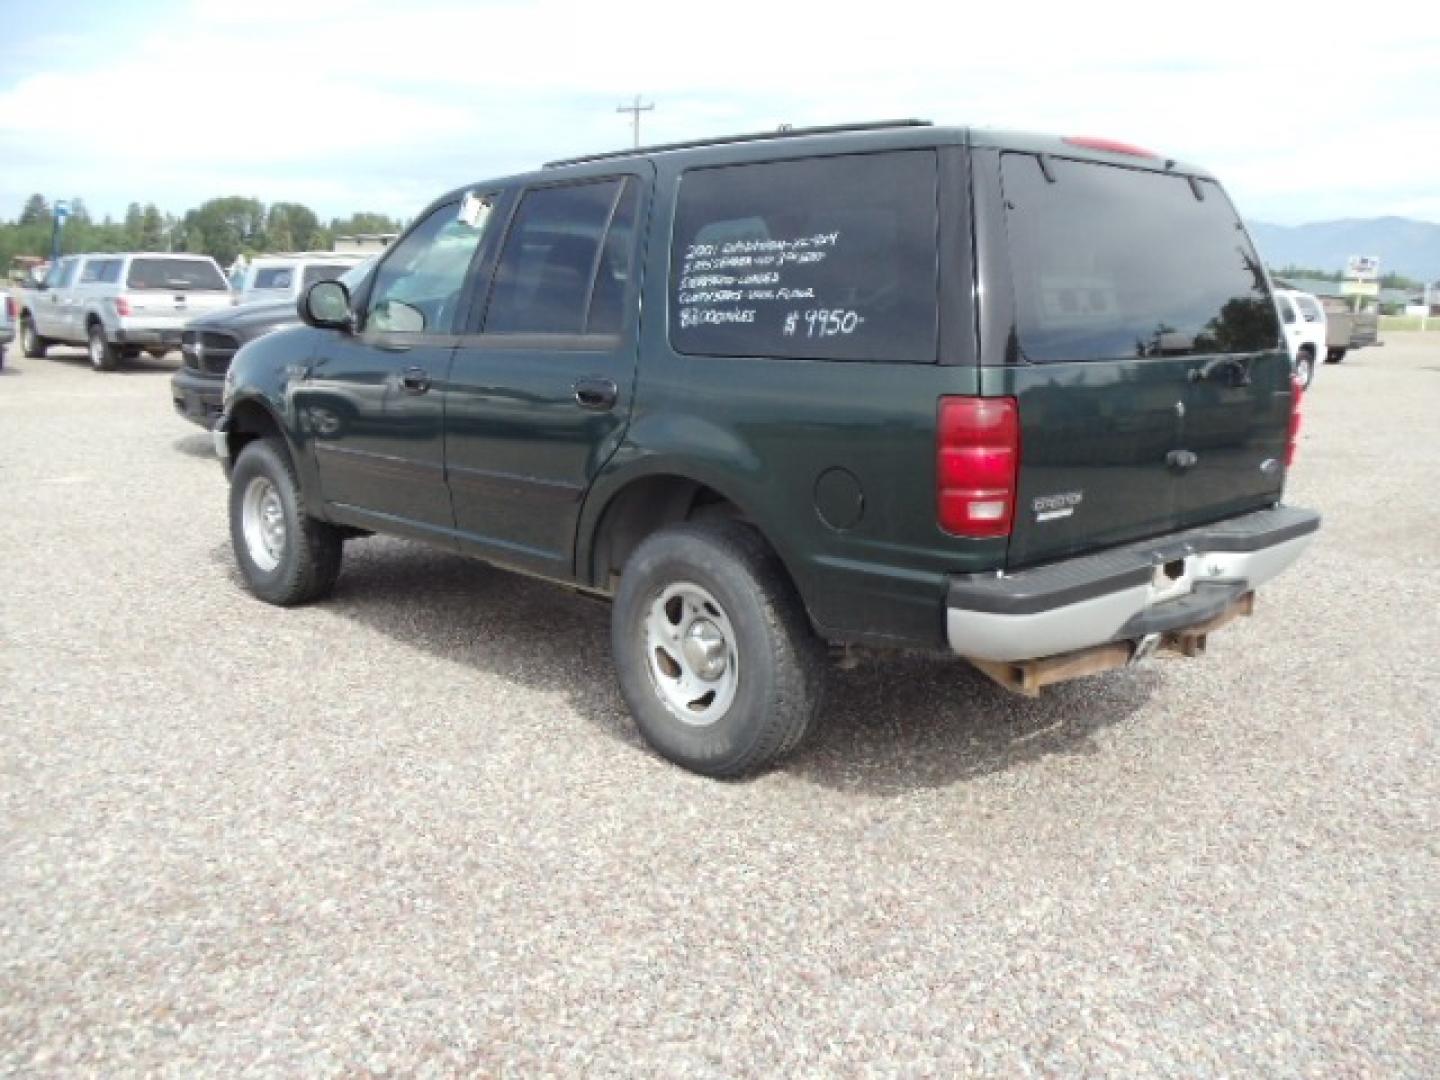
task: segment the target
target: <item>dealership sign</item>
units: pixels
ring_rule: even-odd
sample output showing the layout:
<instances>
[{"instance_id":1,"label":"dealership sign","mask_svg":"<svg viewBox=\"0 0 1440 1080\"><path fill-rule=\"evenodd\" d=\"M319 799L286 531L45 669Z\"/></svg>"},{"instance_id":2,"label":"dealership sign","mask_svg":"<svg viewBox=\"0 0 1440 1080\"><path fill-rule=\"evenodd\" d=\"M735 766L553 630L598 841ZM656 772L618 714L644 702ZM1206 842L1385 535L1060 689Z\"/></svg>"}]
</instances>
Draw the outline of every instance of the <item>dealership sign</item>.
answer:
<instances>
[{"instance_id":1,"label":"dealership sign","mask_svg":"<svg viewBox=\"0 0 1440 1080\"><path fill-rule=\"evenodd\" d=\"M1346 278L1362 281L1368 281L1376 279L1379 275L1379 256L1352 255L1347 259Z\"/></svg>"}]
</instances>

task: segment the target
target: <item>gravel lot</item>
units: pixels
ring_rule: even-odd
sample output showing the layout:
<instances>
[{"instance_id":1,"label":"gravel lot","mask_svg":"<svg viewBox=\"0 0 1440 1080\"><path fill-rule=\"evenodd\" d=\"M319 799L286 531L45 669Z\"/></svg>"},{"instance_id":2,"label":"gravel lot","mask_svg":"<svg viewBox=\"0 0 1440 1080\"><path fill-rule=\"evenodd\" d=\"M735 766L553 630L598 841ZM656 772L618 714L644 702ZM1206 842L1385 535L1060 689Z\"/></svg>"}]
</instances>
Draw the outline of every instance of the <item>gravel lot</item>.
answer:
<instances>
[{"instance_id":1,"label":"gravel lot","mask_svg":"<svg viewBox=\"0 0 1440 1080\"><path fill-rule=\"evenodd\" d=\"M828 729L787 767L747 783L711 783L667 766L639 743L610 677L605 606L424 547L379 539L352 544L335 598L285 613L247 598L231 568L222 477L203 434L171 413L168 363L140 362L113 376L92 375L79 351L25 361L12 349L0 381L0 1072L15 1074L923 1074L944 1072L1435 1076L1440 1070L1440 785L1436 745L1440 668L1440 335L1398 335L1318 373L1290 498L1327 514L1326 528L1301 566L1263 592L1256 616L1215 637L1204 661L1165 660L1017 700L960 664L911 657L834 673Z\"/></svg>"}]
</instances>

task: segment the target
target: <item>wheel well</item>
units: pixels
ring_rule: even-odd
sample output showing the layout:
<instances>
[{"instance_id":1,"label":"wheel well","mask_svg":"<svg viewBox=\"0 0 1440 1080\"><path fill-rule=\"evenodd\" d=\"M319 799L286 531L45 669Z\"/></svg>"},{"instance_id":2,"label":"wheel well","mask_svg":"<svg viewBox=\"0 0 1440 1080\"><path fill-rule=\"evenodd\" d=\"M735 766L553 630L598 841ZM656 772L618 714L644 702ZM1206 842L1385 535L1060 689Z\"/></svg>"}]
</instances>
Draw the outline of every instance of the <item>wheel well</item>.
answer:
<instances>
[{"instance_id":1,"label":"wheel well","mask_svg":"<svg viewBox=\"0 0 1440 1080\"><path fill-rule=\"evenodd\" d=\"M261 405L252 401L245 401L234 406L230 413L230 422L227 434L231 462L235 461L246 445L256 439L272 436L283 438L282 429L271 413Z\"/></svg>"},{"instance_id":2,"label":"wheel well","mask_svg":"<svg viewBox=\"0 0 1440 1080\"><path fill-rule=\"evenodd\" d=\"M601 518L591 551L590 567L593 581L602 588L609 588L631 554L644 539L661 528L684 521L721 517L746 520L743 511L719 492L699 482L676 476L652 476L632 482L610 501Z\"/></svg>"}]
</instances>

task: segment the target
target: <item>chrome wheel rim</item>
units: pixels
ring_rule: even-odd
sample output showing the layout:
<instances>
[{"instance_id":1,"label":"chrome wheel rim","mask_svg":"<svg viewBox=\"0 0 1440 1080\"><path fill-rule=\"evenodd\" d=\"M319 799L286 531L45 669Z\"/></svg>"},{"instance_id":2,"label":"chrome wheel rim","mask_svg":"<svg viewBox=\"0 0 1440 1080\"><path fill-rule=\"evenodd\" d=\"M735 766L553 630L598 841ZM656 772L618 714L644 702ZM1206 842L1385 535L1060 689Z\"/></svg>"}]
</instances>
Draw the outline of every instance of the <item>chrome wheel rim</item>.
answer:
<instances>
[{"instance_id":1,"label":"chrome wheel rim","mask_svg":"<svg viewBox=\"0 0 1440 1080\"><path fill-rule=\"evenodd\" d=\"M102 366L104 359L104 342L100 335L92 332L89 338L89 353L91 362L93 366L98 367Z\"/></svg>"},{"instance_id":2,"label":"chrome wheel rim","mask_svg":"<svg viewBox=\"0 0 1440 1080\"><path fill-rule=\"evenodd\" d=\"M242 499L242 530L249 558L263 571L273 571L279 564L284 553L287 537L284 509L278 490L271 480L265 477L255 477L249 481Z\"/></svg>"},{"instance_id":3,"label":"chrome wheel rim","mask_svg":"<svg viewBox=\"0 0 1440 1080\"><path fill-rule=\"evenodd\" d=\"M708 591L691 582L675 582L660 590L650 601L643 624L646 666L658 698L675 718L685 724L698 727L709 726L723 717L733 702L740 676L734 629L725 611Z\"/></svg>"},{"instance_id":4,"label":"chrome wheel rim","mask_svg":"<svg viewBox=\"0 0 1440 1080\"><path fill-rule=\"evenodd\" d=\"M1297 374L1302 385L1302 388L1308 388L1312 378L1313 360L1307 356L1302 356L1299 362Z\"/></svg>"},{"instance_id":5,"label":"chrome wheel rim","mask_svg":"<svg viewBox=\"0 0 1440 1080\"><path fill-rule=\"evenodd\" d=\"M22 347L25 352L29 353L35 351L36 338L34 330L31 323L28 319L23 322L21 327L22 337Z\"/></svg>"}]
</instances>

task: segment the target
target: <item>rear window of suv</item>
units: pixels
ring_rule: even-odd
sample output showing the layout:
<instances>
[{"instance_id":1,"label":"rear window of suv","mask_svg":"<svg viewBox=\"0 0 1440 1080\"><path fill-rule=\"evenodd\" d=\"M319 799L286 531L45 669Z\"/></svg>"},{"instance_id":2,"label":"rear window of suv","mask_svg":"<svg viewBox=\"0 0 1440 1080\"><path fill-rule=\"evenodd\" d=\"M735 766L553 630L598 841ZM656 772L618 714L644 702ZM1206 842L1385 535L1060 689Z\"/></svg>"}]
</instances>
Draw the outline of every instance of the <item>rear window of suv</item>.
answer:
<instances>
[{"instance_id":1,"label":"rear window of suv","mask_svg":"<svg viewBox=\"0 0 1440 1080\"><path fill-rule=\"evenodd\" d=\"M937 327L937 159L934 151L903 151L694 169L681 182L673 240L670 317L671 342L680 353L818 359L935 362Z\"/></svg>"},{"instance_id":2,"label":"rear window of suv","mask_svg":"<svg viewBox=\"0 0 1440 1080\"><path fill-rule=\"evenodd\" d=\"M1016 344L1010 359L1043 363L1216 353L1243 353L1277 348L1279 328L1262 266L1226 196L1214 182L1123 167L1050 158L1048 178L1037 156L1011 153L1001 157L1017 319Z\"/></svg>"},{"instance_id":3,"label":"rear window of suv","mask_svg":"<svg viewBox=\"0 0 1440 1080\"><path fill-rule=\"evenodd\" d=\"M126 283L127 288L139 290L153 289L158 290L180 289L185 290L228 290L229 286L217 267L211 262L191 259L141 258L132 261Z\"/></svg>"}]
</instances>

